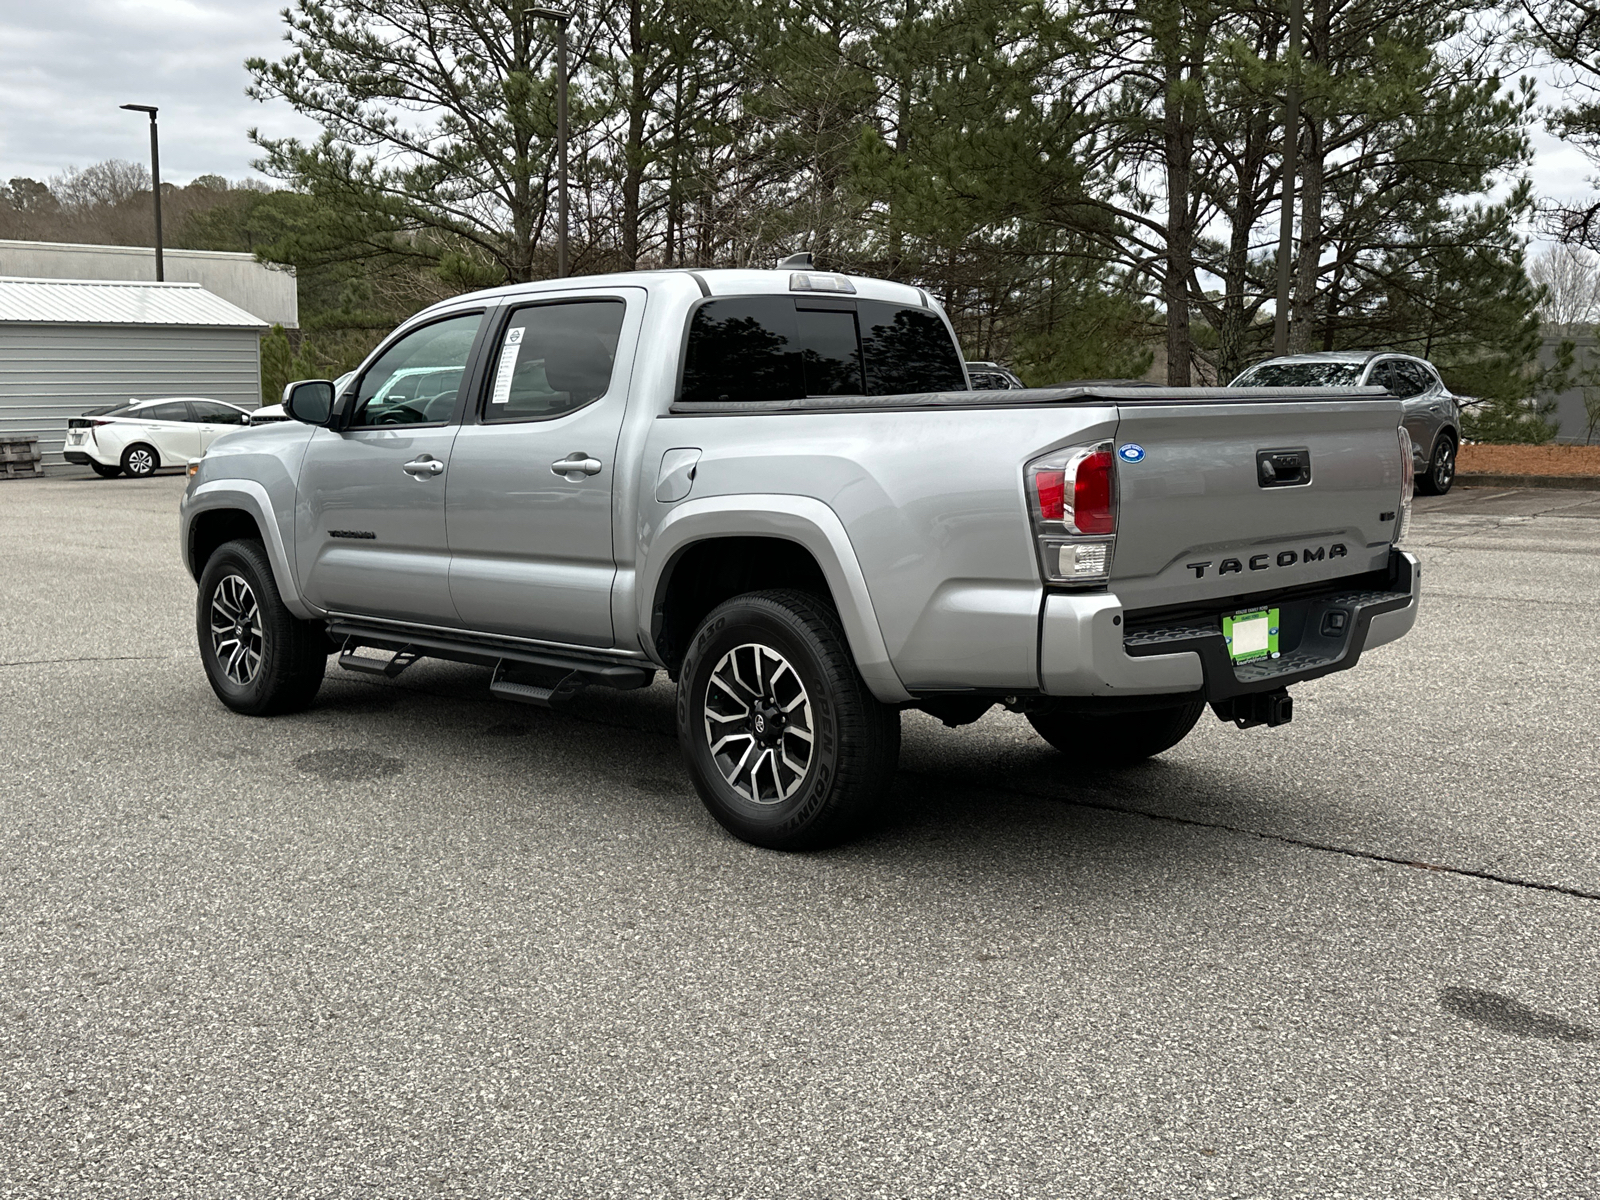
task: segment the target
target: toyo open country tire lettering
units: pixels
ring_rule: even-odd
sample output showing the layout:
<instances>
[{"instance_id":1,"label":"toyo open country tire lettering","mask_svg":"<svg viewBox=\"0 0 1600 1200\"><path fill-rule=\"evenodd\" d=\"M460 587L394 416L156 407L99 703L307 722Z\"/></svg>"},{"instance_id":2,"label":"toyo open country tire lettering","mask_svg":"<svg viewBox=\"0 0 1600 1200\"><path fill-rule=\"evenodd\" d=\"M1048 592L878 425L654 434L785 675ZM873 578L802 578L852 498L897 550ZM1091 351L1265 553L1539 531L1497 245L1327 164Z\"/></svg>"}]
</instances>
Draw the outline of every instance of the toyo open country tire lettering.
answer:
<instances>
[{"instance_id":1,"label":"toyo open country tire lettering","mask_svg":"<svg viewBox=\"0 0 1600 1200\"><path fill-rule=\"evenodd\" d=\"M775 590L738 596L712 611L697 630L680 671L677 712L680 747L693 782L708 810L730 833L752 844L782 850L808 850L834 845L854 834L878 807L895 774L900 742L899 711L876 700L857 671L836 615L825 602L799 591Z\"/></svg>"},{"instance_id":2,"label":"toyo open country tire lettering","mask_svg":"<svg viewBox=\"0 0 1600 1200\"><path fill-rule=\"evenodd\" d=\"M283 605L263 546L258 541L244 539L227 542L212 554L201 576L197 601L197 635L202 662L213 691L227 707L244 715L263 716L292 712L308 707L320 687L326 667L327 641L321 625L299 620Z\"/></svg>"},{"instance_id":3,"label":"toyo open country tire lettering","mask_svg":"<svg viewBox=\"0 0 1600 1200\"><path fill-rule=\"evenodd\" d=\"M1027 718L1035 730L1056 749L1084 764L1110 766L1128 766L1152 757L1178 744L1195 726L1206 707L1205 700L1195 700L1174 707L1097 716L1090 716L1067 712L1030 713Z\"/></svg>"},{"instance_id":4,"label":"toyo open country tire lettering","mask_svg":"<svg viewBox=\"0 0 1600 1200\"><path fill-rule=\"evenodd\" d=\"M153 475L160 465L159 454L151 447L142 443L134 443L126 448L121 457L121 470L132 478L145 478Z\"/></svg>"}]
</instances>

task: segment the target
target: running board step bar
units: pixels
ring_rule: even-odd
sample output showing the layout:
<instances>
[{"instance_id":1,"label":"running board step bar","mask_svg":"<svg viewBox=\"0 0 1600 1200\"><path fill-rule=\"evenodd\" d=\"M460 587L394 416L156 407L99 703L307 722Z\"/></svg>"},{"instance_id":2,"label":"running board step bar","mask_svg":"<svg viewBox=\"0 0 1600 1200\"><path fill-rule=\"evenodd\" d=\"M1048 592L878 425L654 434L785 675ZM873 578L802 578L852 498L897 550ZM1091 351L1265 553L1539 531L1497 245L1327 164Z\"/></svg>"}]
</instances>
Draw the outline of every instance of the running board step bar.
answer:
<instances>
[{"instance_id":1,"label":"running board step bar","mask_svg":"<svg viewBox=\"0 0 1600 1200\"><path fill-rule=\"evenodd\" d=\"M388 660L355 653L362 644L352 637L346 638L338 660L341 667L346 670L394 678L422 656L409 645L393 653Z\"/></svg>"},{"instance_id":2,"label":"running board step bar","mask_svg":"<svg viewBox=\"0 0 1600 1200\"><path fill-rule=\"evenodd\" d=\"M503 659L496 667L489 686L491 694L501 699L543 707L555 708L573 698L587 683L576 671L568 672L551 686L513 681L505 677L505 662Z\"/></svg>"},{"instance_id":3,"label":"running board step bar","mask_svg":"<svg viewBox=\"0 0 1600 1200\"><path fill-rule=\"evenodd\" d=\"M340 666L363 673L396 675L419 658L437 658L492 667L498 680L508 668L530 668L562 677L575 676L573 690L581 686L600 686L628 690L650 686L655 677L655 664L624 662L597 655L591 658L580 653L509 645L493 638L464 635L457 637L431 631L423 633L405 629L388 629L351 620L336 619L328 623L328 636L343 643ZM358 646L394 654L388 661L352 653ZM534 687L535 692L549 690L553 696L561 687L550 689L502 680L514 687Z\"/></svg>"}]
</instances>

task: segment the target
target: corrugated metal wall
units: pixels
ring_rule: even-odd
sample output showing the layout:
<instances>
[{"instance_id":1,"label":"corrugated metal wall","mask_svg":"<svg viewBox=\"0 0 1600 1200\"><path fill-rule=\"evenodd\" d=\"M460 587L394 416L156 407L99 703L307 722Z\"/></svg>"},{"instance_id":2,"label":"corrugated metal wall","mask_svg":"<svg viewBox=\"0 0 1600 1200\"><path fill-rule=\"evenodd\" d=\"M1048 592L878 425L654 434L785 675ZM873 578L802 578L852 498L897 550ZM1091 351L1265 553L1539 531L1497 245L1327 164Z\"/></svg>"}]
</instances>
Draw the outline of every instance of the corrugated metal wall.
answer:
<instances>
[{"instance_id":1,"label":"corrugated metal wall","mask_svg":"<svg viewBox=\"0 0 1600 1200\"><path fill-rule=\"evenodd\" d=\"M0 435L37 436L46 462L60 464L67 419L93 407L161 396L201 396L254 408L260 401L259 335L253 330L0 323Z\"/></svg>"}]
</instances>

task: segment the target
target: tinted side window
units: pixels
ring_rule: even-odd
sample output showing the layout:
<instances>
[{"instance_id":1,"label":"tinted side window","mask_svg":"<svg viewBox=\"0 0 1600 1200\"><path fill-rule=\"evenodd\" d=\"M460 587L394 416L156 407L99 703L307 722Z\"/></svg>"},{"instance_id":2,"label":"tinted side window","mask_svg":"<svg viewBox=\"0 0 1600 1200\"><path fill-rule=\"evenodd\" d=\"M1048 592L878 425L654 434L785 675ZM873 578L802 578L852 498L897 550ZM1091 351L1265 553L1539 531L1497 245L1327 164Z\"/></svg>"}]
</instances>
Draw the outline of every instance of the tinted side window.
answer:
<instances>
[{"instance_id":1,"label":"tinted side window","mask_svg":"<svg viewBox=\"0 0 1600 1200\"><path fill-rule=\"evenodd\" d=\"M204 400L197 400L190 403L197 417L202 423L244 425L249 423L248 414L219 402Z\"/></svg>"},{"instance_id":2,"label":"tinted side window","mask_svg":"<svg viewBox=\"0 0 1600 1200\"><path fill-rule=\"evenodd\" d=\"M596 299L532 306L516 310L502 335L484 411L485 421L519 421L547 419L574 411L605 394L609 387L626 306L618 299Z\"/></svg>"},{"instance_id":3,"label":"tinted side window","mask_svg":"<svg viewBox=\"0 0 1600 1200\"><path fill-rule=\"evenodd\" d=\"M1404 395L1408 397L1418 395L1428 390L1432 385L1433 381L1427 370L1418 363L1402 362L1399 366L1399 371L1404 382Z\"/></svg>"},{"instance_id":4,"label":"tinted side window","mask_svg":"<svg viewBox=\"0 0 1600 1200\"><path fill-rule=\"evenodd\" d=\"M787 296L758 296L709 301L701 305L691 321L686 350L681 399L688 402L714 402L798 399L806 393L797 350L798 334L794 301Z\"/></svg>"},{"instance_id":5,"label":"tinted side window","mask_svg":"<svg viewBox=\"0 0 1600 1200\"><path fill-rule=\"evenodd\" d=\"M360 379L352 425L364 426L436 422L448 419L455 405L470 349L482 319L481 312L442 320L414 331L390 346Z\"/></svg>"},{"instance_id":6,"label":"tinted side window","mask_svg":"<svg viewBox=\"0 0 1600 1200\"><path fill-rule=\"evenodd\" d=\"M942 320L931 310L863 300L858 309L863 344L868 394L883 395L966 390L962 361Z\"/></svg>"},{"instance_id":7,"label":"tinted side window","mask_svg":"<svg viewBox=\"0 0 1600 1200\"><path fill-rule=\"evenodd\" d=\"M172 402L145 407L127 415L136 419L178 422L189 422L191 418L188 405L182 402Z\"/></svg>"}]
</instances>

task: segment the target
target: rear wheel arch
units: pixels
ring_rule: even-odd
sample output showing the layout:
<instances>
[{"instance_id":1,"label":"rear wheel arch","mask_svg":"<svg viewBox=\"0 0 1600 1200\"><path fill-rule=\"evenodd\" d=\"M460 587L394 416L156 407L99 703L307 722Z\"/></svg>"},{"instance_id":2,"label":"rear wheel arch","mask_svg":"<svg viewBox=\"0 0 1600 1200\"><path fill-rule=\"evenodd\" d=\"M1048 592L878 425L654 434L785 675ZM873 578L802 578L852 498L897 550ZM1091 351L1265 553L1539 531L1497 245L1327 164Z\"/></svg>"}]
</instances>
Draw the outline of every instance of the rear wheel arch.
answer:
<instances>
[{"instance_id":1,"label":"rear wheel arch","mask_svg":"<svg viewBox=\"0 0 1600 1200\"><path fill-rule=\"evenodd\" d=\"M710 496L677 504L652 531L644 545L626 606L633 611L640 647L674 672L681 661L683 645L669 648L659 643L661 631L687 637L670 619L672 580L683 584L684 553L697 543L718 542L737 551L747 538L781 555L782 570L792 573L787 580L745 581L751 591L786 584L822 598L836 614L857 667L878 702L902 703L912 698L893 667L862 567L843 523L833 509L816 498L787 493Z\"/></svg>"},{"instance_id":2,"label":"rear wheel arch","mask_svg":"<svg viewBox=\"0 0 1600 1200\"><path fill-rule=\"evenodd\" d=\"M839 606L820 563L810 549L796 540L772 536L721 535L693 540L674 551L656 584L651 610L650 631L655 650L671 675L676 677L693 635L705 616L725 601L745 593L783 589L812 595L837 612Z\"/></svg>"}]
</instances>

